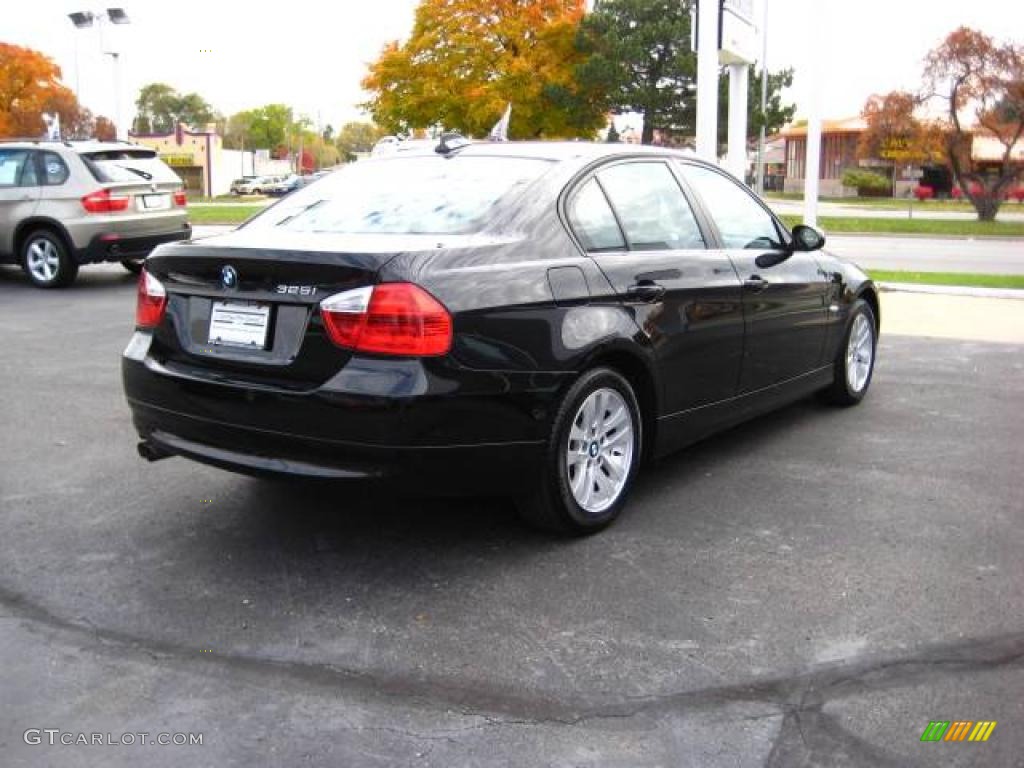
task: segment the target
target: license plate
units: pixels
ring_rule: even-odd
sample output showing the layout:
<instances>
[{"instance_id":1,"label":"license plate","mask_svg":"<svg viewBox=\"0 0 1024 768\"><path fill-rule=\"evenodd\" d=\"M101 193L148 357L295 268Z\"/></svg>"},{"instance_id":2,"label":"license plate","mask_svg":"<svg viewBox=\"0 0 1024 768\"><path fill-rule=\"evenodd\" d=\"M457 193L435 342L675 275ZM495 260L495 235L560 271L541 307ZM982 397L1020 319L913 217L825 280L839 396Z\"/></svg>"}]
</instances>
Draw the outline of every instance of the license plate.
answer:
<instances>
[{"instance_id":1,"label":"license plate","mask_svg":"<svg viewBox=\"0 0 1024 768\"><path fill-rule=\"evenodd\" d=\"M267 330L269 323L270 306L264 304L214 301L212 308L208 337L209 343L232 345L263 349L266 345Z\"/></svg>"},{"instance_id":2,"label":"license plate","mask_svg":"<svg viewBox=\"0 0 1024 768\"><path fill-rule=\"evenodd\" d=\"M140 208L146 210L165 210L170 208L170 195L166 194L150 194L137 197Z\"/></svg>"}]
</instances>

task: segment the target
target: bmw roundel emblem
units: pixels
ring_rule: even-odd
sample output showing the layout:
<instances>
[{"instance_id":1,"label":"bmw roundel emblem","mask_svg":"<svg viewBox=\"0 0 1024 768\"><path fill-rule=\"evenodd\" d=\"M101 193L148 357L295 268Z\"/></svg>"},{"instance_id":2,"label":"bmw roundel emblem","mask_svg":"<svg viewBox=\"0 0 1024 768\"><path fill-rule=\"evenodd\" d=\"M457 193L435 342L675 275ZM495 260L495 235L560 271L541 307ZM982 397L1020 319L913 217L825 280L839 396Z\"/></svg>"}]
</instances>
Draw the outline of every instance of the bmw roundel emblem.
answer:
<instances>
[{"instance_id":1,"label":"bmw roundel emblem","mask_svg":"<svg viewBox=\"0 0 1024 768\"><path fill-rule=\"evenodd\" d=\"M238 281L238 273L231 265L222 267L221 276L222 283L225 288L236 288Z\"/></svg>"}]
</instances>

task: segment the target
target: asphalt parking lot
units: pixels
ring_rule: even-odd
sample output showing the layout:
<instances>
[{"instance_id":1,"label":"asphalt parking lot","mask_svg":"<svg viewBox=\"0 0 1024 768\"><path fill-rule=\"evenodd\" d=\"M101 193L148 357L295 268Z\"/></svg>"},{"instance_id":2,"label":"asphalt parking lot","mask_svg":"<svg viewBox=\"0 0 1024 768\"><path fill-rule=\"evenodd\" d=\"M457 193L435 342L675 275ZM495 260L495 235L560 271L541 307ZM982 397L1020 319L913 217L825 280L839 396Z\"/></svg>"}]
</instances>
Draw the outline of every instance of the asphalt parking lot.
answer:
<instances>
[{"instance_id":1,"label":"asphalt parking lot","mask_svg":"<svg viewBox=\"0 0 1024 768\"><path fill-rule=\"evenodd\" d=\"M451 766L455 765L590 766L1024 765L1024 345L883 335L872 393L858 409L836 410L809 400L707 441L646 471L624 518L602 536L558 541L521 528L507 504L485 499L452 501L391 497L357 487L278 483L241 477L175 459L149 464L139 459L119 380L119 357L133 322L134 278L113 268L84 270L74 288L59 293L32 290L17 270L0 268L0 523L0 766ZM202 732L202 746L56 746L26 744L22 734L32 727L73 733ZM930 720L996 720L998 725L987 743L921 743Z\"/></svg>"}]
</instances>

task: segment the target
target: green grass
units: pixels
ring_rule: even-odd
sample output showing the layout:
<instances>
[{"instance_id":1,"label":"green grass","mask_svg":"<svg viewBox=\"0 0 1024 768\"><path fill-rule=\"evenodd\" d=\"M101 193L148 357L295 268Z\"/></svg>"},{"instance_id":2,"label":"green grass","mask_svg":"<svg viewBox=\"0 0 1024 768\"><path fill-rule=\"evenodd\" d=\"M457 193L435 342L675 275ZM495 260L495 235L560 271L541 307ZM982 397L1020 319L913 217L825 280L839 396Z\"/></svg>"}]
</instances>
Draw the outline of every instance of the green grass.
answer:
<instances>
[{"instance_id":1,"label":"green grass","mask_svg":"<svg viewBox=\"0 0 1024 768\"><path fill-rule=\"evenodd\" d=\"M265 209L264 205L227 204L223 205L210 205L193 207L189 208L189 219L192 224L225 224L232 225L241 223L253 215Z\"/></svg>"},{"instance_id":2,"label":"green grass","mask_svg":"<svg viewBox=\"0 0 1024 768\"><path fill-rule=\"evenodd\" d=\"M834 234L851 233L908 234L950 236L985 236L1024 237L1024 221L1014 221L981 222L976 220L896 219L890 219L863 217L819 217L818 224L825 232ZM788 227L801 222L802 217L795 215L783 215L780 217Z\"/></svg>"},{"instance_id":3,"label":"green grass","mask_svg":"<svg viewBox=\"0 0 1024 768\"><path fill-rule=\"evenodd\" d=\"M998 275L970 273L921 272L877 270L868 270L869 275L875 280L881 282L893 282L935 285L1023 289L1024 289L1024 275Z\"/></svg>"},{"instance_id":4,"label":"green grass","mask_svg":"<svg viewBox=\"0 0 1024 768\"><path fill-rule=\"evenodd\" d=\"M915 211L948 211L973 212L974 208L969 202L947 199L920 202L914 198L894 198L888 197L820 197L821 202L841 205L854 208L896 210L907 210L912 199ZM803 193L768 193L763 197L767 200L803 201ZM1019 205L1014 202L1006 202L1001 210L1010 211L1024 211L1024 205Z\"/></svg>"}]
</instances>

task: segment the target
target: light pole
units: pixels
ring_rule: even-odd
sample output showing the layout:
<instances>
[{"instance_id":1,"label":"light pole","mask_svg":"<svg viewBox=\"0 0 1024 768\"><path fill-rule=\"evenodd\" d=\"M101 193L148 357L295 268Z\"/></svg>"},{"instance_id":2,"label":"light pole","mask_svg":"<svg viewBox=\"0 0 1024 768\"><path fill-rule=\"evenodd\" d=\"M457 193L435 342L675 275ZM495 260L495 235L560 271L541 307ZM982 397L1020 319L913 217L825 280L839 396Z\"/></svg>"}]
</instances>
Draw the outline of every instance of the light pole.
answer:
<instances>
[{"instance_id":1,"label":"light pole","mask_svg":"<svg viewBox=\"0 0 1024 768\"><path fill-rule=\"evenodd\" d=\"M98 30L100 50L101 55L110 56L113 62L114 108L114 120L117 139L123 139L127 138L127 131L124 125L120 111L120 53L116 51L110 51L104 50L103 36L103 23L109 23L119 25L129 24L130 20L123 8L108 8L104 11L80 11L67 14L76 29L81 30L96 25ZM76 37L76 91L78 82L77 43Z\"/></svg>"}]
</instances>

